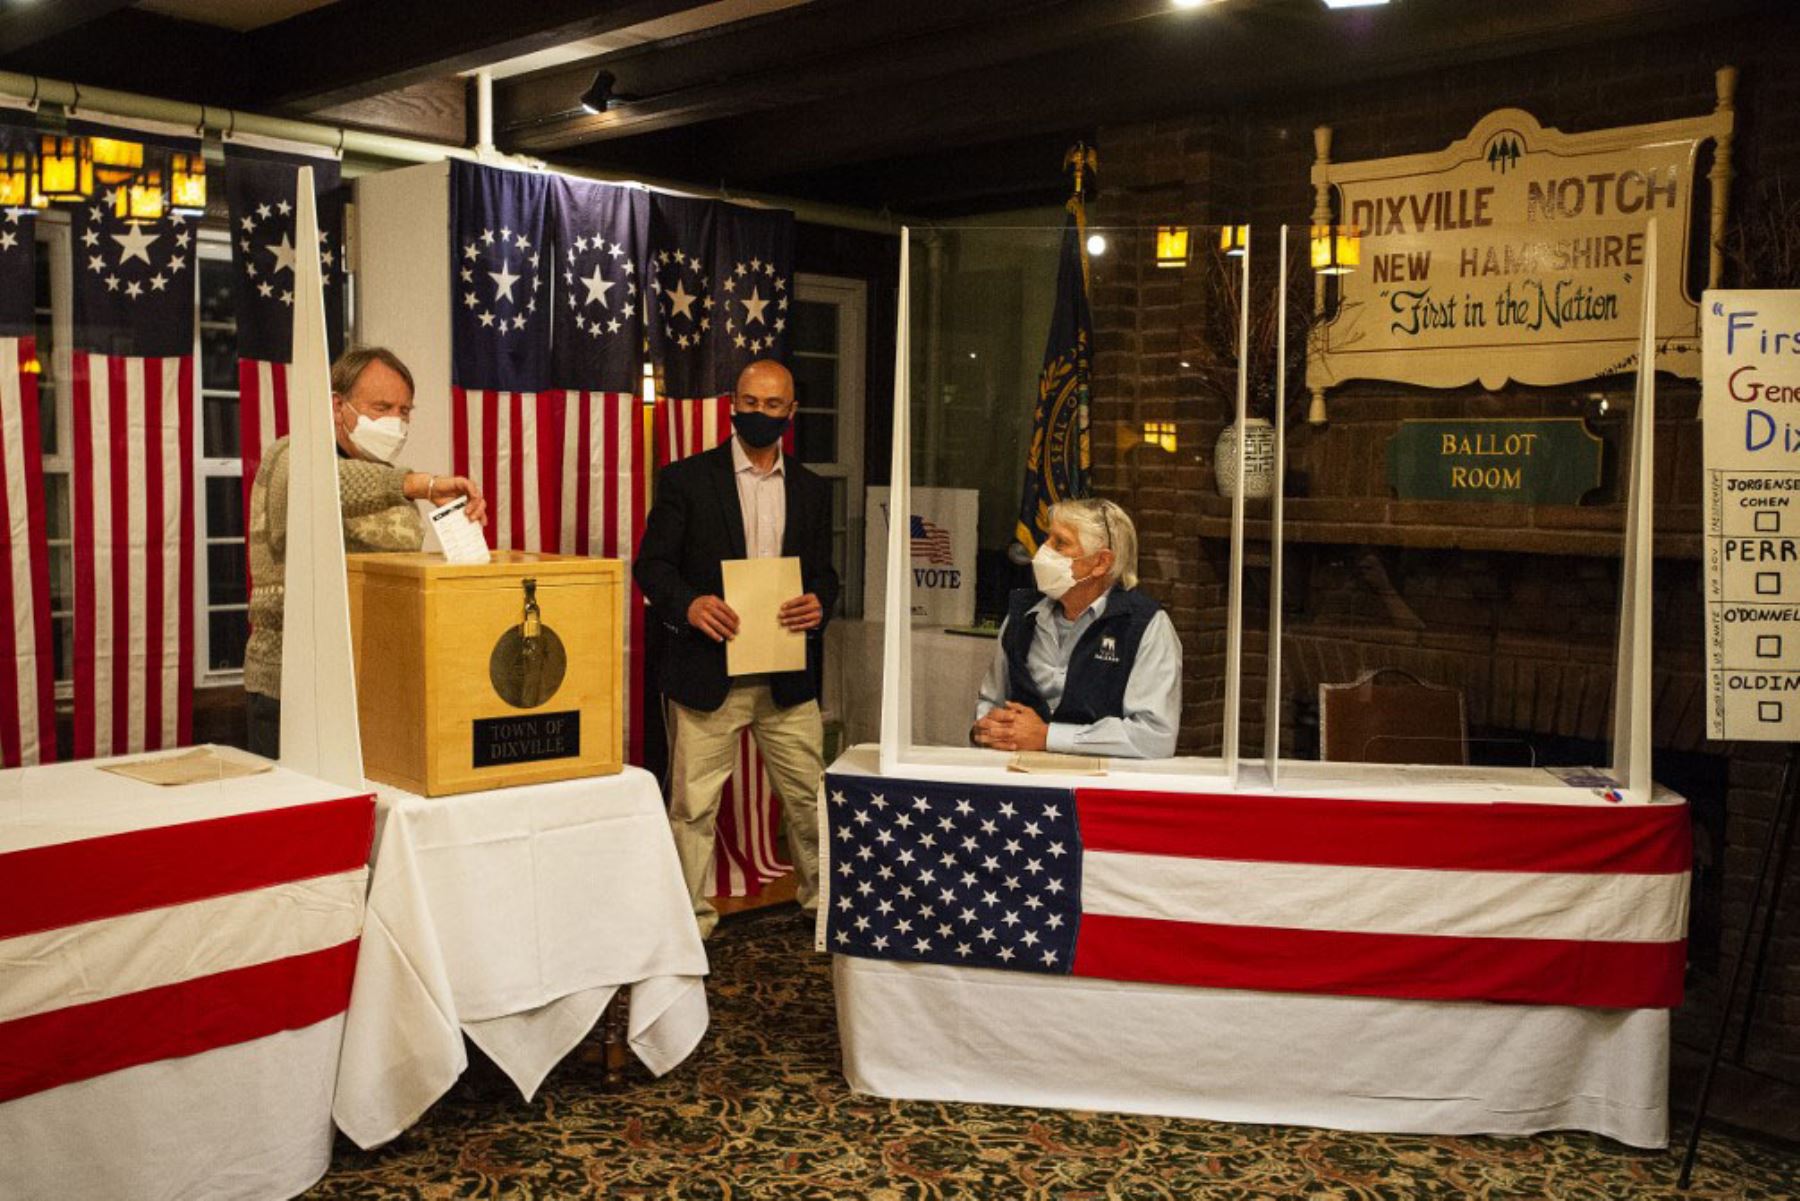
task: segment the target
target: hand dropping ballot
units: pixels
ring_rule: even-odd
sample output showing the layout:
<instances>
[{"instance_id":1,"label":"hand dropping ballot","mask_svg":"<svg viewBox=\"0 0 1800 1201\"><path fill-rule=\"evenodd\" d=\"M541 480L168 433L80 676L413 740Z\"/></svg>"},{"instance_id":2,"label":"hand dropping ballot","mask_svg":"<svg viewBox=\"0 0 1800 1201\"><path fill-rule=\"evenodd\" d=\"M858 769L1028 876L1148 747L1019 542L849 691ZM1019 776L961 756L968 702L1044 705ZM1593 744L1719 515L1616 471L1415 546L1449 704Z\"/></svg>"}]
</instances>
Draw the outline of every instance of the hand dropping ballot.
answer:
<instances>
[{"instance_id":1,"label":"hand dropping ballot","mask_svg":"<svg viewBox=\"0 0 1800 1201\"><path fill-rule=\"evenodd\" d=\"M486 564L490 562L490 553L480 528L468 519L465 512L469 498L461 496L431 511L428 515L448 563L466 565Z\"/></svg>"}]
</instances>

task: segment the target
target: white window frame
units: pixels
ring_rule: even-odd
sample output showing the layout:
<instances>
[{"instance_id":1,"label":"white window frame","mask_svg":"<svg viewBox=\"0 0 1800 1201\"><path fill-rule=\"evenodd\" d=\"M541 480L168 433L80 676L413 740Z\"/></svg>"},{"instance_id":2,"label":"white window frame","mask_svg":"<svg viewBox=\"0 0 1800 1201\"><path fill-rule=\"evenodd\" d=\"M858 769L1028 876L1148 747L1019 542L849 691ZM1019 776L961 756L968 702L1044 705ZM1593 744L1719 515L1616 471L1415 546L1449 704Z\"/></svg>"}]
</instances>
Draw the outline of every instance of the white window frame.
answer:
<instances>
[{"instance_id":1,"label":"white window frame","mask_svg":"<svg viewBox=\"0 0 1800 1201\"><path fill-rule=\"evenodd\" d=\"M40 213L35 220L38 253L48 255L53 352L47 365L53 388L57 454L43 456L42 469L45 475L61 475L66 483L61 493L71 507L63 523L72 536L48 540L50 547L67 549L72 557L73 501L72 333L72 232L66 213ZM56 680L55 695L59 703L73 700L72 680ZM52 638L57 620L73 622L74 610L52 610ZM71 562L70 600L74 595L73 567Z\"/></svg>"},{"instance_id":2,"label":"white window frame","mask_svg":"<svg viewBox=\"0 0 1800 1201\"><path fill-rule=\"evenodd\" d=\"M239 388L206 388L204 377L202 327L199 304L202 261L232 261L228 230L200 229L198 237L194 278L195 294L194 362L195 391L192 452L196 466L193 540L196 554L194 603L196 675L197 687L242 686L242 667L221 671L210 669L210 615L215 612L248 611L248 596L243 604L212 604L208 591L210 580L210 547L216 544L245 544L244 534L213 536L208 528L207 484L209 479L224 477L242 481L242 427L239 431L240 453L237 457L207 457L204 452L206 399L211 396L239 397ZM247 526L248 507L242 516Z\"/></svg>"},{"instance_id":3,"label":"white window frame","mask_svg":"<svg viewBox=\"0 0 1800 1201\"><path fill-rule=\"evenodd\" d=\"M844 538L844 561L840 565L844 616L862 615L863 526L865 493L864 428L866 409L866 368L867 282L860 279L797 272L793 280L795 302L829 304L838 310L836 355L790 350L792 359L834 357L837 362L837 447L834 461L807 463L808 468L825 478L845 481L844 526L834 525L833 533Z\"/></svg>"}]
</instances>

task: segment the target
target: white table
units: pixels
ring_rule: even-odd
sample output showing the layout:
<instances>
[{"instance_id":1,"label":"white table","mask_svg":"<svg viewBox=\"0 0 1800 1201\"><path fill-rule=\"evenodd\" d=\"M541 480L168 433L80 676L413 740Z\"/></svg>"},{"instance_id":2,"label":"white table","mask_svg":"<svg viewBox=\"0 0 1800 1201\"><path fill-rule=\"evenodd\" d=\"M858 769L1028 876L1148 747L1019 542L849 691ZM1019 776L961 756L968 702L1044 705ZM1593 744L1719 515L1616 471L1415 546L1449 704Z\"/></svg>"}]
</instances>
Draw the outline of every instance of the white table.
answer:
<instances>
[{"instance_id":1,"label":"white table","mask_svg":"<svg viewBox=\"0 0 1800 1201\"><path fill-rule=\"evenodd\" d=\"M305 1190L328 1169L332 1144L331 1095L362 914L374 802L281 768L235 779L164 788L105 772L101 760L0 772L0 1099L0 1196L12 1200L77 1198L285 1198Z\"/></svg>"},{"instance_id":2,"label":"white table","mask_svg":"<svg viewBox=\"0 0 1800 1201\"><path fill-rule=\"evenodd\" d=\"M654 777L629 767L620 775L428 799L384 787L380 792L381 820L365 934L348 1016L333 1111L339 1127L364 1148L386 1143L415 1122L466 1070L465 1034L500 1066L529 1100L552 1068L589 1033L619 986L630 986L629 1042L640 1061L659 1075L678 1065L697 1046L709 1023L703 983L707 965Z\"/></svg>"},{"instance_id":3,"label":"white table","mask_svg":"<svg viewBox=\"0 0 1800 1201\"><path fill-rule=\"evenodd\" d=\"M1560 1005L1418 1000L1179 986L834 956L834 979L845 1076L856 1091L892 1098L1031 1105L1362 1130L1515 1135L1568 1127L1589 1130L1644 1148L1667 1145L1669 1012L1664 1008L1608 1009ZM1458 773L1295 764L1283 793L1389 800L1479 801L1505 798L1509 791ZM919 777L993 786L1099 786L1128 789L1157 765L1123 764L1108 778L1024 777L1003 771L1004 755L971 749L928 753L934 766ZM857 747L831 766L834 775L880 776L874 747ZM1557 780L1540 772L1542 782L1527 787L1541 802L1558 794ZM1226 784L1198 779L1186 791L1228 791ZM1583 804L1581 790L1561 788L1569 803Z\"/></svg>"},{"instance_id":4,"label":"white table","mask_svg":"<svg viewBox=\"0 0 1800 1201\"><path fill-rule=\"evenodd\" d=\"M914 739L922 745L967 746L980 685L994 657L996 638L949 633L941 628L916 626L913 631ZM842 721L845 746L877 741L880 736L884 624L872 620L835 620L827 626L822 707Z\"/></svg>"}]
</instances>

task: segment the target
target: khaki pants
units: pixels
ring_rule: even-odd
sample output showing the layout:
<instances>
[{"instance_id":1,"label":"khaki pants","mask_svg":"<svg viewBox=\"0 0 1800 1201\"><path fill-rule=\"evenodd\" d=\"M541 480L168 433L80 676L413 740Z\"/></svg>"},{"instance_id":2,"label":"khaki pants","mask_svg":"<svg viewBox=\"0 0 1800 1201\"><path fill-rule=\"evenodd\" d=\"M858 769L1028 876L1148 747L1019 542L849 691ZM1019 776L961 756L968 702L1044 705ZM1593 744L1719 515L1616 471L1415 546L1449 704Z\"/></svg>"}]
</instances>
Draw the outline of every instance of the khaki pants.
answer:
<instances>
[{"instance_id":1,"label":"khaki pants","mask_svg":"<svg viewBox=\"0 0 1800 1201\"><path fill-rule=\"evenodd\" d=\"M783 811L789 849L797 874L797 900L806 912L816 912L818 863L818 794L824 772L822 719L816 700L785 708L776 705L766 684L734 685L719 709L709 713L671 703L673 738L670 819L676 847L702 936L709 937L720 916L706 897L712 881L716 821L723 788L733 770L740 730L750 728Z\"/></svg>"}]
</instances>

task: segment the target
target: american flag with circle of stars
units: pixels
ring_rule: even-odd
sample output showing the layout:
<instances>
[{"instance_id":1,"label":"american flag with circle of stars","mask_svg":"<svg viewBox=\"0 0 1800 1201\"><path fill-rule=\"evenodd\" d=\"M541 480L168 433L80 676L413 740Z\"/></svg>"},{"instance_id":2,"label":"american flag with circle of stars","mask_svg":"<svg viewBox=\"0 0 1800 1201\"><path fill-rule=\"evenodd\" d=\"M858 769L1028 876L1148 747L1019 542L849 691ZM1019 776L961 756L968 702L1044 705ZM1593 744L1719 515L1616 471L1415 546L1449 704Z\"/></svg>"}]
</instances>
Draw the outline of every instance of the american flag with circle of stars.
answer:
<instances>
[{"instance_id":1,"label":"american flag with circle of stars","mask_svg":"<svg viewBox=\"0 0 1800 1201\"><path fill-rule=\"evenodd\" d=\"M295 234L300 170L311 170L319 227L319 254L329 346L334 358L343 348L345 327L344 196L338 159L315 148L228 137L224 143L225 189L232 246L232 301L236 320L243 501L245 508L266 448L288 432L287 375L293 359Z\"/></svg>"},{"instance_id":2,"label":"american flag with circle of stars","mask_svg":"<svg viewBox=\"0 0 1800 1201\"><path fill-rule=\"evenodd\" d=\"M181 356L192 352L197 223L175 212L152 222L116 216L117 189L109 189L75 208L73 225L76 323L94 349L117 355L150 356Z\"/></svg>"},{"instance_id":3,"label":"american flag with circle of stars","mask_svg":"<svg viewBox=\"0 0 1800 1201\"><path fill-rule=\"evenodd\" d=\"M489 168L459 161L451 166L452 308L454 379L460 386L533 393L544 388L549 366L551 291L547 282L554 257L546 228L550 180L544 174Z\"/></svg>"},{"instance_id":4,"label":"american flag with circle of stars","mask_svg":"<svg viewBox=\"0 0 1800 1201\"><path fill-rule=\"evenodd\" d=\"M828 876L826 948L832 952L896 960L1063 974L1071 972L1080 910L1081 849L1074 805L1068 790L941 784L833 774L826 781L829 854L820 871Z\"/></svg>"},{"instance_id":5,"label":"american flag with circle of stars","mask_svg":"<svg viewBox=\"0 0 1800 1201\"><path fill-rule=\"evenodd\" d=\"M729 395L743 366L759 358L785 359L794 255L794 218L791 212L653 193L650 199L647 269L651 303L649 341L653 356L663 370L664 394L677 400Z\"/></svg>"},{"instance_id":6,"label":"american flag with circle of stars","mask_svg":"<svg viewBox=\"0 0 1800 1201\"><path fill-rule=\"evenodd\" d=\"M787 325L788 277L778 274L776 263L753 256L748 262L737 262L720 285L729 312L725 324L725 332L736 348L747 349L751 356L760 356L766 351L773 355L779 337L784 333Z\"/></svg>"},{"instance_id":7,"label":"american flag with circle of stars","mask_svg":"<svg viewBox=\"0 0 1800 1201\"><path fill-rule=\"evenodd\" d=\"M299 168L312 169L319 222L318 253L333 355L342 349L343 295L347 269L343 256L343 200L339 162L332 158L314 154L281 152L227 141L225 152L225 180L233 254L234 292L239 360L286 364L292 360L294 261L299 251L294 242Z\"/></svg>"}]
</instances>

